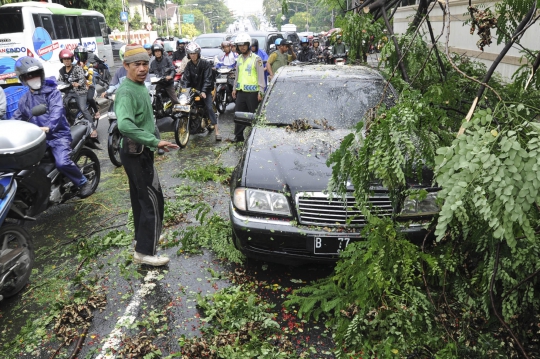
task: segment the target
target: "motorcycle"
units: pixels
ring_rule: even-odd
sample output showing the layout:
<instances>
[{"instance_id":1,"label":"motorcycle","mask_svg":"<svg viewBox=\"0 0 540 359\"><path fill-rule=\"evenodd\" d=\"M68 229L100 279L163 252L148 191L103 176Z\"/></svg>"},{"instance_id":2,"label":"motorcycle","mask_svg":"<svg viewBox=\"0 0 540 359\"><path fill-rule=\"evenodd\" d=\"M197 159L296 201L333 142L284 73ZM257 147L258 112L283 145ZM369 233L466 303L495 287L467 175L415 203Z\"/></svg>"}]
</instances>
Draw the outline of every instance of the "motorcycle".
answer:
<instances>
[{"instance_id":1,"label":"motorcycle","mask_svg":"<svg viewBox=\"0 0 540 359\"><path fill-rule=\"evenodd\" d=\"M173 107L173 111L178 118L175 125L175 138L178 145L183 148L187 145L191 134L199 134L211 129L211 125L205 103L201 96L201 92L193 88L183 88L179 99L179 103Z\"/></svg>"},{"instance_id":2,"label":"motorcycle","mask_svg":"<svg viewBox=\"0 0 540 359\"><path fill-rule=\"evenodd\" d=\"M35 258L35 254L31 236L22 226L21 216L17 213L14 207L18 186L17 173L26 166L34 166L45 153L46 145L46 134L35 125L21 121L7 120L0 122L0 133L4 134L9 133L9 142L13 148L0 148L0 302L5 298L12 297L24 288L31 274Z\"/></svg>"},{"instance_id":3,"label":"motorcycle","mask_svg":"<svg viewBox=\"0 0 540 359\"><path fill-rule=\"evenodd\" d=\"M220 114L224 113L228 104L234 103L234 99L232 98L232 94L235 77L235 72L234 68L228 67L222 67L218 69L217 68L216 87L215 106Z\"/></svg>"},{"instance_id":4,"label":"motorcycle","mask_svg":"<svg viewBox=\"0 0 540 359\"><path fill-rule=\"evenodd\" d=\"M182 61L176 60L178 61L174 61L174 65L176 68L174 79L174 84L175 92L178 92L181 87L181 81L183 73L183 72L179 71L182 66Z\"/></svg>"},{"instance_id":5,"label":"motorcycle","mask_svg":"<svg viewBox=\"0 0 540 359\"><path fill-rule=\"evenodd\" d=\"M108 155L110 159L112 164L117 167L121 167L122 163L120 157L120 145L122 136L118 128L116 113L114 111L114 104L115 96L114 94L109 97L111 104L107 115L109 122L107 147L108 151Z\"/></svg>"},{"instance_id":6,"label":"motorcycle","mask_svg":"<svg viewBox=\"0 0 540 359\"><path fill-rule=\"evenodd\" d=\"M66 96L73 88L72 83L61 83L56 87L62 94L63 102L67 120L70 125L71 126L80 121L84 119L84 115L79 109L76 98ZM94 99L96 102L99 109L109 106L109 101L98 96L98 91L96 90L94 94ZM99 118L95 118L95 112L93 108L87 104L87 108L94 121L96 128L97 128L100 119L104 118L104 115Z\"/></svg>"},{"instance_id":7,"label":"motorcycle","mask_svg":"<svg viewBox=\"0 0 540 359\"><path fill-rule=\"evenodd\" d=\"M107 64L105 58L103 59L99 58L97 54L91 53L93 55L88 58L89 63L91 63L93 68L97 70L97 75L99 76L99 80L102 81L107 84L109 83L112 77Z\"/></svg>"}]
</instances>

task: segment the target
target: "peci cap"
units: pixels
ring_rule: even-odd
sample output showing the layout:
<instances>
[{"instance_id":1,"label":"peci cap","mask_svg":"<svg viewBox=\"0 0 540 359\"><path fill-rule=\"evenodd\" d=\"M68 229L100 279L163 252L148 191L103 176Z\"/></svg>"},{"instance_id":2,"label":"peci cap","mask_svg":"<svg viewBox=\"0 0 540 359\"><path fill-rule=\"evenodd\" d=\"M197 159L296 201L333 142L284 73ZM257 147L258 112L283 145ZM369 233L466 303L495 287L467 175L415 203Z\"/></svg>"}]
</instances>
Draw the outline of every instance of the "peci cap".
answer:
<instances>
[{"instance_id":1,"label":"peci cap","mask_svg":"<svg viewBox=\"0 0 540 359\"><path fill-rule=\"evenodd\" d=\"M148 55L147 51L141 45L137 44L130 44L125 47L124 58L124 62L129 64L130 63L138 61L150 61L150 57Z\"/></svg>"}]
</instances>

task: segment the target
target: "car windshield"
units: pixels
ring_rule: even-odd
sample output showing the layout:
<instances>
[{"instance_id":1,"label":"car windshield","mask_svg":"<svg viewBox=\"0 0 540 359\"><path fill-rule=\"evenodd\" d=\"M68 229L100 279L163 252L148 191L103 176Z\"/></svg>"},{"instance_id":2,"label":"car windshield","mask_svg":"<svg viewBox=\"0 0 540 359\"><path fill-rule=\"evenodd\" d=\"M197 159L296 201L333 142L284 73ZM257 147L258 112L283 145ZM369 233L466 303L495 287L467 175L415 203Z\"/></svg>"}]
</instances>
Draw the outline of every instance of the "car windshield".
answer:
<instances>
[{"instance_id":1,"label":"car windshield","mask_svg":"<svg viewBox=\"0 0 540 359\"><path fill-rule=\"evenodd\" d=\"M355 78L349 79L302 79L288 80L275 83L262 112L265 116L266 122L274 124L290 124L296 120L308 120L310 125L317 127L322 121L326 120L328 125L336 128L351 129L362 119L368 110L378 105L386 84L384 80L375 78L359 79ZM387 105L392 105L394 100L394 92L390 87L386 92L385 98L383 102Z\"/></svg>"},{"instance_id":2,"label":"car windshield","mask_svg":"<svg viewBox=\"0 0 540 359\"><path fill-rule=\"evenodd\" d=\"M253 39L257 39L259 44L259 49L265 51L266 47L266 37L264 36L249 36ZM230 41L234 43L236 38L236 36L233 36Z\"/></svg>"},{"instance_id":3,"label":"car windshield","mask_svg":"<svg viewBox=\"0 0 540 359\"><path fill-rule=\"evenodd\" d=\"M223 40L223 38L221 37L204 37L202 38L197 38L196 43L202 48L218 48L220 47Z\"/></svg>"}]
</instances>

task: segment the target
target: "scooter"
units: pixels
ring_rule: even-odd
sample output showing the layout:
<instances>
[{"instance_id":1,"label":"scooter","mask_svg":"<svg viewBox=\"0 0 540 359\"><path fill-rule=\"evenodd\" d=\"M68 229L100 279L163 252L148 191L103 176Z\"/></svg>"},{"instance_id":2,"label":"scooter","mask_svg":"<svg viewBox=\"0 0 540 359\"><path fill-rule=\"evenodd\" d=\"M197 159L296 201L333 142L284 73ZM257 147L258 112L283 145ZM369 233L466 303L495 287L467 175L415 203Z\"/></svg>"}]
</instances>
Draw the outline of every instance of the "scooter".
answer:
<instances>
[{"instance_id":1,"label":"scooter","mask_svg":"<svg viewBox=\"0 0 540 359\"><path fill-rule=\"evenodd\" d=\"M333 61L335 65L345 65L347 60L347 53L338 53L340 54L336 54L333 58Z\"/></svg>"},{"instance_id":2,"label":"scooter","mask_svg":"<svg viewBox=\"0 0 540 359\"><path fill-rule=\"evenodd\" d=\"M219 113L222 114L224 113L228 104L234 103L234 99L232 98L232 94L235 77L235 70L231 67L224 66L216 70L218 74L216 78L216 88L215 105Z\"/></svg>"},{"instance_id":3,"label":"scooter","mask_svg":"<svg viewBox=\"0 0 540 359\"><path fill-rule=\"evenodd\" d=\"M70 125L71 126L80 121L84 119L84 115L79 109L76 98L66 96L73 88L72 83L61 83L57 85L57 89L62 93L63 102L67 120ZM96 90L94 94L94 99L99 109L105 108L109 106L109 100L98 97L98 91ZM96 128L98 127L99 121L106 117L103 115L98 118L95 118L95 112L93 108L87 104L87 108L94 121Z\"/></svg>"}]
</instances>

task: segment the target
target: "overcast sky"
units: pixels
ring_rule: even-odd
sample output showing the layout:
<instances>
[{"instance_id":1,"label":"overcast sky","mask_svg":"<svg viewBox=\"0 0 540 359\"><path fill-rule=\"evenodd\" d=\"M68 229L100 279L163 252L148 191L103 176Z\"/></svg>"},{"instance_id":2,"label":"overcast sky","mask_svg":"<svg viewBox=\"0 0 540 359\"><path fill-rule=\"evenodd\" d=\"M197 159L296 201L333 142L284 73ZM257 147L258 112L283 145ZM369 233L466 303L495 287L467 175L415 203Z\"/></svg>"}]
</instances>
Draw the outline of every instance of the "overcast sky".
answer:
<instances>
[{"instance_id":1,"label":"overcast sky","mask_svg":"<svg viewBox=\"0 0 540 359\"><path fill-rule=\"evenodd\" d=\"M247 15L253 12L262 12L262 0L225 0L225 2L230 9L234 11L238 15Z\"/></svg>"}]
</instances>

